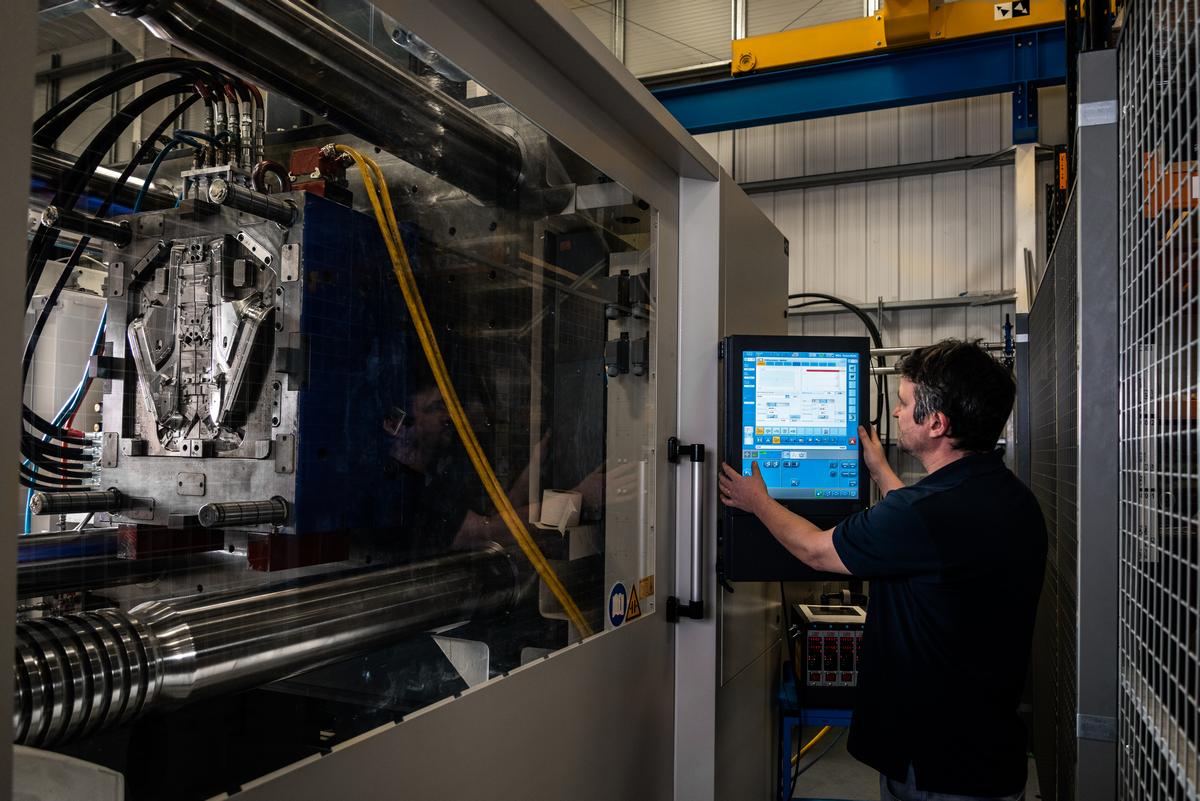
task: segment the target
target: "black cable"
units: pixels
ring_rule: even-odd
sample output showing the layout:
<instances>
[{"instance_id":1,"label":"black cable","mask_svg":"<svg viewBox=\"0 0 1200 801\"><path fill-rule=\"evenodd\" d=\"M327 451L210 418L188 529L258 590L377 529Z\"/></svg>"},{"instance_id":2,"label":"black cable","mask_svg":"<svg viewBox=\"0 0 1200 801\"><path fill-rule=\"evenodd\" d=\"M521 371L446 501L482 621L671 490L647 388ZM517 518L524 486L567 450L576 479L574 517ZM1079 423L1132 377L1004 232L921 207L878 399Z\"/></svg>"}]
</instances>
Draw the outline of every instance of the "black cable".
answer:
<instances>
[{"instance_id":1,"label":"black cable","mask_svg":"<svg viewBox=\"0 0 1200 801\"><path fill-rule=\"evenodd\" d=\"M883 348L880 332L873 320L859 307L839 297L825 293L806 291L798 293L789 294L789 300L801 298L819 298L824 301L841 305L858 317L868 329L877 348Z\"/></svg>"},{"instance_id":2,"label":"black cable","mask_svg":"<svg viewBox=\"0 0 1200 801\"><path fill-rule=\"evenodd\" d=\"M80 239L67 261L55 285L47 297L46 303L41 311L27 340L22 363L22 381L26 379L40 337L61 293L90 240L85 236ZM193 94L175 107L158 125L142 143L126 167L112 185L96 213L97 218L104 217L109 210L118 192L152 149L159 136L199 99L197 95Z\"/></svg>"},{"instance_id":3,"label":"black cable","mask_svg":"<svg viewBox=\"0 0 1200 801\"><path fill-rule=\"evenodd\" d=\"M102 76L79 89L39 117L34 127L36 140L53 142L91 103L145 77L173 69L209 75L215 71L208 65L184 59L158 59ZM52 204L72 209L95 169L123 131L134 119L154 104L186 89L187 81L175 80L154 88L128 104L100 130L72 167L61 176ZM57 243L58 233L40 225L29 247L27 259L26 307L30 303L52 249ZM24 379L37 342L57 299L88 243L84 237L77 245L58 280L27 344L23 370ZM98 217L108 210L118 188L123 185L162 131L195 101L194 97L178 105L152 136L146 139L110 192ZM87 444L87 440L71 437L65 429L47 421L23 404L22 419L42 434L70 444ZM23 429L22 454L41 469L51 469L40 456L44 453L71 453L70 449L60 448L30 436Z\"/></svg>"},{"instance_id":4,"label":"black cable","mask_svg":"<svg viewBox=\"0 0 1200 801\"><path fill-rule=\"evenodd\" d=\"M789 300L804 298L816 298L842 306L857 316L867 329L876 348L883 349L882 336L877 325L862 309L842 298L830 294L818 292L801 292L789 294ZM886 429L882 439L886 457L890 444L891 418L886 409L888 397L888 383L885 375L880 374L876 376L877 388L877 404L875 420L871 421L875 431L879 433L879 423L885 420ZM877 364L881 367L886 367L886 358L878 355Z\"/></svg>"},{"instance_id":5,"label":"black cable","mask_svg":"<svg viewBox=\"0 0 1200 801\"><path fill-rule=\"evenodd\" d=\"M161 58L136 63L98 77L58 102L34 122L33 133L36 142L50 146L93 103L147 78L167 73L176 73L181 76L214 75L218 72L211 65L190 59L172 58Z\"/></svg>"},{"instance_id":6,"label":"black cable","mask_svg":"<svg viewBox=\"0 0 1200 801\"><path fill-rule=\"evenodd\" d=\"M87 446L91 444L89 440L64 434L62 429L58 428L35 413L27 406L23 405L22 416L24 421L40 433L58 440L64 444L71 445Z\"/></svg>"},{"instance_id":7,"label":"black cable","mask_svg":"<svg viewBox=\"0 0 1200 801\"><path fill-rule=\"evenodd\" d=\"M67 115L68 109L85 102L84 108L99 98L113 93L117 88L121 88L153 74L157 71L168 71L178 65L182 65L190 60L174 57L168 57L138 62L101 75L61 99L35 120L32 131L36 134L51 122ZM79 108L74 116L83 109Z\"/></svg>"},{"instance_id":8,"label":"black cable","mask_svg":"<svg viewBox=\"0 0 1200 801\"><path fill-rule=\"evenodd\" d=\"M83 467L77 462L71 461L67 462L50 457L41 455L29 447L26 443L22 442L20 449L22 456L34 465L40 471L45 471L56 476L71 478L88 478L91 474L83 471L69 469L73 467Z\"/></svg>"},{"instance_id":9,"label":"black cable","mask_svg":"<svg viewBox=\"0 0 1200 801\"><path fill-rule=\"evenodd\" d=\"M152 90L129 104L94 137L76 163L63 175L53 201L55 205L73 207L91 175L117 138L132 120L154 104L184 88L180 81L174 81ZM88 244L86 236L76 246L39 315L26 346L22 372L22 388L38 341L61 292ZM54 246L58 234L39 226L39 234L30 245L26 297L27 307L44 269L48 249ZM85 453L56 446L29 435L23 428L22 455L40 469L55 472L53 464L46 464L45 456L72 458ZM177 106L152 136L148 137L110 190L97 217L107 212L117 191L128 179L158 135L195 101L195 96ZM23 403L22 419L42 434L69 444L87 445L89 441L70 436L64 428L47 421Z\"/></svg>"},{"instance_id":10,"label":"black cable","mask_svg":"<svg viewBox=\"0 0 1200 801\"><path fill-rule=\"evenodd\" d=\"M68 125L77 117L79 112L105 92L110 93L119 89L122 81L132 82L167 67L175 67L210 74L212 67L183 59L158 59L140 64L138 70L128 69L105 75L78 90L38 119L34 130L50 124L57 114L59 122ZM86 182L130 119L113 132L112 121L98 134L73 167L63 175L53 203L64 206L63 187L77 186L69 202L72 208ZM50 312L88 243L84 237L77 245L59 278L27 344L23 368L23 378L27 374L32 355ZM49 255L48 251L57 241L57 232L52 235L41 225L30 246L27 268L26 306L31 300ZM115 183L98 217L108 210L117 190L128 178L163 131L196 100L194 96L180 104L146 140ZM60 439L64 437L63 430L25 407L23 418L42 433ZM121 113L141 112L149 103L130 103ZM75 102L80 104L74 113L64 111ZM153 103L165 92L153 92ZM113 135L97 145L106 132ZM100 158L86 159L89 153L98 154ZM77 180L82 173L83 183L80 187Z\"/></svg>"},{"instance_id":11,"label":"black cable","mask_svg":"<svg viewBox=\"0 0 1200 801\"><path fill-rule=\"evenodd\" d=\"M20 486L39 492L50 493L62 492L75 490L75 487L68 487L49 485L40 482L32 481L23 475L19 475L18 478Z\"/></svg>"},{"instance_id":12,"label":"black cable","mask_svg":"<svg viewBox=\"0 0 1200 801\"><path fill-rule=\"evenodd\" d=\"M71 169L64 173L51 204L63 209L73 209L89 179L126 127L150 107L188 88L191 83L184 78L157 86L134 99L112 118L92 140ZM29 247L27 259L27 280L24 307L28 308L46 262L58 239L58 230L40 223Z\"/></svg>"},{"instance_id":13,"label":"black cable","mask_svg":"<svg viewBox=\"0 0 1200 801\"><path fill-rule=\"evenodd\" d=\"M36 453L53 458L87 462L94 461L94 455L82 449L59 446L44 442L26 432L22 432L22 445L28 443Z\"/></svg>"},{"instance_id":14,"label":"black cable","mask_svg":"<svg viewBox=\"0 0 1200 801\"><path fill-rule=\"evenodd\" d=\"M83 236L72 252L36 321L27 340L22 365L22 393L35 350L45 326L57 303L58 298L87 246L89 238ZM152 147L158 136L198 99L193 95L176 106L142 144L137 152L111 187L96 216L101 217L106 214L118 192ZM23 403L23 418L41 433L67 442L63 429L44 419ZM72 444L89 444L86 440L71 437Z\"/></svg>"},{"instance_id":15,"label":"black cable","mask_svg":"<svg viewBox=\"0 0 1200 801\"><path fill-rule=\"evenodd\" d=\"M36 473L23 464L18 466L20 475L25 477L31 481L40 482L49 485L67 487L79 487L84 486L86 480L74 478L64 478L47 475L43 473Z\"/></svg>"}]
</instances>

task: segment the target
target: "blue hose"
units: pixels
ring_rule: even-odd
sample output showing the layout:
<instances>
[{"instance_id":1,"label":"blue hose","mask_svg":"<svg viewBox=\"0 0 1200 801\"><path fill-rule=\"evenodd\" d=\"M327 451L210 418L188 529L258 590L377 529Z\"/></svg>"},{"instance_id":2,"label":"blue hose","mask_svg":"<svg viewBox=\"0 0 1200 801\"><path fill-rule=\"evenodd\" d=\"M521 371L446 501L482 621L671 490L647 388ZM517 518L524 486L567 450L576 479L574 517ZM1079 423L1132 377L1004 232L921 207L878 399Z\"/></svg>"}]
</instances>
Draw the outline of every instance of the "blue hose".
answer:
<instances>
[{"instance_id":1,"label":"blue hose","mask_svg":"<svg viewBox=\"0 0 1200 801\"><path fill-rule=\"evenodd\" d=\"M86 365L80 380L74 391L59 410L52 422L57 427L62 427L77 411L83 400L89 375L90 365ZM103 342L107 318L107 307L106 305L100 318L90 353L93 355L97 354ZM32 513L29 507L29 502L32 498L33 490L28 489L26 498L24 524L24 534L30 534L32 523ZM27 460L23 462L36 472L37 468ZM49 441L49 436L43 436L42 441Z\"/></svg>"}]
</instances>

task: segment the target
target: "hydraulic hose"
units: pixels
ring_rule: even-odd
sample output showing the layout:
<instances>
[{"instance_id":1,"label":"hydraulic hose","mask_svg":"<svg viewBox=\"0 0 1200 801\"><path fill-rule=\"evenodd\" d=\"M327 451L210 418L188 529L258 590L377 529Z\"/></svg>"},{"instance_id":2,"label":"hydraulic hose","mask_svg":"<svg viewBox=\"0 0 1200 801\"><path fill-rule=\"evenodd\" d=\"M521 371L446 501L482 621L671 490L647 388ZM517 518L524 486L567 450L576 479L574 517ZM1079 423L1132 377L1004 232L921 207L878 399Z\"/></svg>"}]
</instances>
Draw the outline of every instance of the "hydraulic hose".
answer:
<instances>
[{"instance_id":1,"label":"hydraulic hose","mask_svg":"<svg viewBox=\"0 0 1200 801\"><path fill-rule=\"evenodd\" d=\"M38 316L27 340L22 361L22 387L28 372L40 337L61 293L88 244L88 240L85 236L77 243ZM95 216L101 217L105 215L135 169L144 159L159 137L171 125L197 100L198 96L194 94L179 104L164 118L141 144L130 161L110 188ZM42 434L67 442L61 429L33 412L28 406L23 404L23 418ZM152 176L148 176L138 196L138 204L144 196ZM71 437L70 444L88 444L86 440Z\"/></svg>"},{"instance_id":2,"label":"hydraulic hose","mask_svg":"<svg viewBox=\"0 0 1200 801\"><path fill-rule=\"evenodd\" d=\"M91 474L83 470L71 469L83 467L79 462L65 461L46 456L28 447L28 443L22 442L20 450L22 457L36 467L38 471L42 471L56 476L68 478L90 478Z\"/></svg>"},{"instance_id":3,"label":"hydraulic hose","mask_svg":"<svg viewBox=\"0 0 1200 801\"><path fill-rule=\"evenodd\" d=\"M55 427L25 407L22 411L23 420L40 433L58 440L64 444L86 446L90 444L87 439L64 434L59 428Z\"/></svg>"},{"instance_id":4,"label":"hydraulic hose","mask_svg":"<svg viewBox=\"0 0 1200 801\"><path fill-rule=\"evenodd\" d=\"M78 461L94 461L92 454L82 449L55 445L41 441L24 431L22 437L22 445L29 445L42 455L57 459L62 459Z\"/></svg>"},{"instance_id":5,"label":"hydraulic hose","mask_svg":"<svg viewBox=\"0 0 1200 801\"><path fill-rule=\"evenodd\" d=\"M876 349L882 349L883 345L881 333L877 325L862 309L842 298L827 293L805 292L789 294L789 299L816 298L823 302L833 303L842 306L855 315L867 329ZM876 377L878 394L876 416L872 423L877 433L881 422L886 424L886 434L884 438L885 448L890 437L890 417L887 413L887 381L885 376L880 375ZM878 355L877 364L881 367L886 366L886 358Z\"/></svg>"},{"instance_id":6,"label":"hydraulic hose","mask_svg":"<svg viewBox=\"0 0 1200 801\"><path fill-rule=\"evenodd\" d=\"M408 254L403 242L382 172L377 163L354 149L343 145L335 145L336 151L350 155L358 167L378 224L391 258L394 271L419 340L456 430L491 501L498 511L512 537L583 637L589 636L593 632L577 604L546 559L524 525L500 483L471 426L447 369L414 276Z\"/></svg>"},{"instance_id":7,"label":"hydraulic hose","mask_svg":"<svg viewBox=\"0 0 1200 801\"><path fill-rule=\"evenodd\" d=\"M401 70L309 3L298 0L101 0L100 6L115 14L137 17L155 35L294 100L349 133L357 135L422 170L487 202L513 203L521 179L522 157L518 142L446 94L431 89L411 73Z\"/></svg>"},{"instance_id":8,"label":"hydraulic hose","mask_svg":"<svg viewBox=\"0 0 1200 801\"><path fill-rule=\"evenodd\" d=\"M39 117L33 124L34 141L47 144L56 140L84 110L97 101L146 78L172 72L182 75L194 74L211 75L216 72L210 65L190 59L176 58L160 58L136 63L98 77L61 100Z\"/></svg>"},{"instance_id":9,"label":"hydraulic hose","mask_svg":"<svg viewBox=\"0 0 1200 801\"><path fill-rule=\"evenodd\" d=\"M74 208L80 194L86 186L90 175L95 170L121 133L132 121L154 105L188 89L191 82L181 79L157 86L136 98L128 104L101 129L82 154L73 169L63 176L62 182L50 204L68 209ZM50 253L58 238L57 231L44 225L39 225L29 246L27 261L27 281L24 306L28 307Z\"/></svg>"},{"instance_id":10,"label":"hydraulic hose","mask_svg":"<svg viewBox=\"0 0 1200 801\"><path fill-rule=\"evenodd\" d=\"M32 482L40 482L51 487L63 487L82 486L87 479L83 478L72 478L53 476L46 473L36 473L23 464L19 465L19 474L25 478ZM90 479L90 474L86 474Z\"/></svg>"}]
</instances>

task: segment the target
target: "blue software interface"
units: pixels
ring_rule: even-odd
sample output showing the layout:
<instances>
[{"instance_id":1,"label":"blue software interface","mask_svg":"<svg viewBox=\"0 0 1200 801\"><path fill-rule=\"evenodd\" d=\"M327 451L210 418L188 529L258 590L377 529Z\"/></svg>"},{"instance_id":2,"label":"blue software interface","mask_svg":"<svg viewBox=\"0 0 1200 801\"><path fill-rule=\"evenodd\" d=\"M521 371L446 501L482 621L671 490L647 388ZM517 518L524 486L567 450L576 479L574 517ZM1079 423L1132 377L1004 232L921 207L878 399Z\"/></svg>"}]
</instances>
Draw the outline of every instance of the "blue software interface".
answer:
<instances>
[{"instance_id":1,"label":"blue software interface","mask_svg":"<svg viewBox=\"0 0 1200 801\"><path fill-rule=\"evenodd\" d=\"M751 475L751 463L757 460L771 496L778 499L852 499L858 497L858 444L859 406L857 353L815 352L744 351L742 369L742 473Z\"/></svg>"}]
</instances>

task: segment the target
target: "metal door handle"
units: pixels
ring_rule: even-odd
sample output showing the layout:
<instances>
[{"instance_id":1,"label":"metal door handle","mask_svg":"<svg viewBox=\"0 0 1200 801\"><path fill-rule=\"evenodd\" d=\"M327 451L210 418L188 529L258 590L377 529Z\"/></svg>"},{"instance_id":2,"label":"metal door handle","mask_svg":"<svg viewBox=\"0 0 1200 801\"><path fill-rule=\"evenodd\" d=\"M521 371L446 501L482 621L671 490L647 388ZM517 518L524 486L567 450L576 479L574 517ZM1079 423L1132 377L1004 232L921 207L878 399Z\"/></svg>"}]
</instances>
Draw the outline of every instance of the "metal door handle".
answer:
<instances>
[{"instance_id":1,"label":"metal door handle","mask_svg":"<svg viewBox=\"0 0 1200 801\"><path fill-rule=\"evenodd\" d=\"M678 597L672 596L667 598L667 619L671 622L678 622L680 618L704 619L703 592L703 567L704 563L703 552L704 472L705 448L703 444L682 445L677 437L671 436L667 442L667 454L669 462L677 465L681 456L687 455L691 462L691 498L692 502L691 527L690 600L685 604Z\"/></svg>"}]
</instances>

